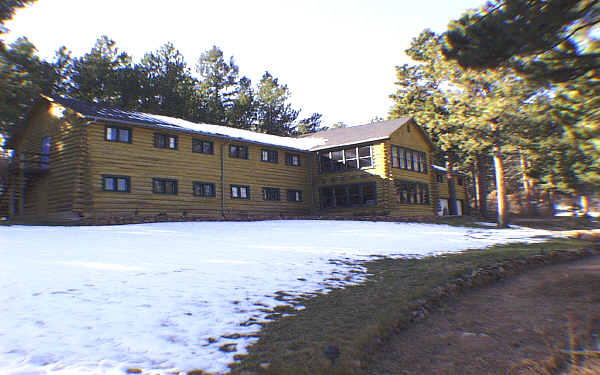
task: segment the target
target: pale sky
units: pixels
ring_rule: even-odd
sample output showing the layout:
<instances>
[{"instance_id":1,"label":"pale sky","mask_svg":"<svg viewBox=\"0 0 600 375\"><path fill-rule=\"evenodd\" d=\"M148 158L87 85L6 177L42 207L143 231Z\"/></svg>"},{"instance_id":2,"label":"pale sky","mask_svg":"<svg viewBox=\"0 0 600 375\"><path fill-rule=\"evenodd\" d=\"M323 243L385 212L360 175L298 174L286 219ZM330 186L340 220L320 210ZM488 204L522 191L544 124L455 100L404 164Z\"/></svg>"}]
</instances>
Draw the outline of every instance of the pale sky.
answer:
<instances>
[{"instance_id":1,"label":"pale sky","mask_svg":"<svg viewBox=\"0 0 600 375\"><path fill-rule=\"evenodd\" d=\"M89 51L97 38L104 34L116 41L119 48L132 56L135 61L169 41L182 53L193 71L201 53L217 44L227 57L233 55L242 75L246 75L256 84L266 69L292 90L291 102L295 108L302 108L300 119L314 112L323 113L323 126L341 121L351 126L366 123L376 116L386 118L392 103L388 96L395 91L395 66L410 62L404 51L423 29L429 28L442 33L450 21L457 18L466 10L483 6L484 0L306 0L301 1L239 0L220 1L188 0L163 1L151 0L39 0L32 5L18 11L13 19L4 25L11 31L5 38L8 43L20 36L27 36L38 49L40 57L50 59L63 44L79 57Z\"/></svg>"}]
</instances>

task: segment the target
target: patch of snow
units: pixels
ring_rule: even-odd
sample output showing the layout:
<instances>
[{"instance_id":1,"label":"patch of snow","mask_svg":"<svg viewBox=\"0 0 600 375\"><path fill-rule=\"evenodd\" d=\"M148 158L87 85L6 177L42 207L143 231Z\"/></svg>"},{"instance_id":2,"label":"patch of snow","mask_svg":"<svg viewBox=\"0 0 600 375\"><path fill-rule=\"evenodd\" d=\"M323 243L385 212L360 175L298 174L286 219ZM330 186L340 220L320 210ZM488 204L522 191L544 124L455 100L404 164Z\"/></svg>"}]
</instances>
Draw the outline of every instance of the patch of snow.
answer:
<instances>
[{"instance_id":1,"label":"patch of snow","mask_svg":"<svg viewBox=\"0 0 600 375\"><path fill-rule=\"evenodd\" d=\"M215 222L169 223L95 227L0 227L0 373L5 374L122 374L128 367L137 367L154 374L199 369L219 373L226 372L234 354L244 354L268 314L263 310L286 304L298 310L305 308L294 303L294 297L326 292L334 288L360 282L366 278L361 262L380 256L404 257L446 253L516 241L533 242L550 232L523 228L513 229L480 229L428 224L338 221L265 221L261 222ZM236 344L237 352L225 353L219 347L228 343Z\"/></svg>"},{"instance_id":2,"label":"patch of snow","mask_svg":"<svg viewBox=\"0 0 600 375\"><path fill-rule=\"evenodd\" d=\"M278 136L230 127L203 123L196 123L177 118L159 115L145 114L157 120L196 132L218 136L222 136L266 144L285 147L294 148L302 150L308 150L322 144L326 141L321 138L298 138Z\"/></svg>"}]
</instances>

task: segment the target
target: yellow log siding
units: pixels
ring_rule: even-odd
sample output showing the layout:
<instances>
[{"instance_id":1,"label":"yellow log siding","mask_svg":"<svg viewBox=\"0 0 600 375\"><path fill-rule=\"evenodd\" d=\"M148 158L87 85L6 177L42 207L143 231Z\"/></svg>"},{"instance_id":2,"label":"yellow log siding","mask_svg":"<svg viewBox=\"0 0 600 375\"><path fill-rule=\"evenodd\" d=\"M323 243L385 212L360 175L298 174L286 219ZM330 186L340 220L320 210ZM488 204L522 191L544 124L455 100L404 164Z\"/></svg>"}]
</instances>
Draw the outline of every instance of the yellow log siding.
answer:
<instances>
[{"instance_id":1,"label":"yellow log siding","mask_svg":"<svg viewBox=\"0 0 600 375\"><path fill-rule=\"evenodd\" d=\"M16 215L20 216L21 198L22 187L25 186L24 213L24 218L77 218L84 209L89 200L88 190L83 186L86 173L85 153L82 148L85 135L83 128L84 120L74 112L57 104L36 105L35 110L31 112L21 131L16 138L14 144L14 152L19 158L23 152L42 153L41 143L43 137L50 137L49 171L45 174L28 176L24 179L22 175L13 176L9 189L9 196L15 195Z\"/></svg>"},{"instance_id":2,"label":"yellow log siding","mask_svg":"<svg viewBox=\"0 0 600 375\"><path fill-rule=\"evenodd\" d=\"M388 166L389 206L390 214L396 216L430 216L435 214L435 203L437 199L436 190L434 186L435 181L435 177L431 167L432 147L415 124L411 121L406 125L397 130L385 143L386 156L385 159ZM425 152L427 156L427 173L423 173L399 168L392 167L392 146L400 146L413 150ZM423 183L429 185L429 204L402 204L396 190L394 183L397 180Z\"/></svg>"},{"instance_id":3,"label":"yellow log siding","mask_svg":"<svg viewBox=\"0 0 600 375\"><path fill-rule=\"evenodd\" d=\"M276 215L305 215L310 213L311 201L310 169L306 167L310 155L304 152L238 141L232 142L226 139L184 132L133 126L128 127L132 131L132 143L109 142L105 140L105 127L112 124L96 123L88 129L88 139L93 206L93 216L122 215L155 215L159 214L213 217ZM102 175L130 176L130 192L126 193L102 191ZM177 179L178 194L153 194L153 178ZM177 136L177 150L154 148L154 132ZM193 182L213 183L216 191L215 197L200 197L193 194ZM192 139L199 139L213 142L213 154L192 153ZM232 199L230 188L231 184L249 186L251 199ZM229 157L229 147L231 143L248 147L248 160ZM263 187L280 188L280 201L264 201L263 196ZM278 151L278 163L262 162L261 149ZM287 189L303 191L303 202L287 202ZM285 153L292 153L300 155L301 166L290 166L285 163ZM113 125L117 127L127 127L120 124Z\"/></svg>"}]
</instances>

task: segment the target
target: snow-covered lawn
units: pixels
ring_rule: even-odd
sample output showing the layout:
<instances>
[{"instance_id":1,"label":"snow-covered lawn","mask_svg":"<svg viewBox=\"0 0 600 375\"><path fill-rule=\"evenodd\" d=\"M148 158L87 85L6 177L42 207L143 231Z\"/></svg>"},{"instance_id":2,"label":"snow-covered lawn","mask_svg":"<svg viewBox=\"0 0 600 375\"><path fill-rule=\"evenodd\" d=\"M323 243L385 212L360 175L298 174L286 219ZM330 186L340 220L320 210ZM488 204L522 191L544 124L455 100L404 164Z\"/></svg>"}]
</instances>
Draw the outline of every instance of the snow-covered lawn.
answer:
<instances>
[{"instance_id":1,"label":"snow-covered lawn","mask_svg":"<svg viewBox=\"0 0 600 375\"><path fill-rule=\"evenodd\" d=\"M528 240L549 232L524 229L476 229L424 224L335 221L267 221L263 222L215 222L171 223L94 227L0 227L0 374L75 373L123 373L128 367L139 367L153 374L196 369L225 373L234 354L218 350L223 344L237 343L237 353L245 353L245 347L256 338L243 336L255 332L261 327L251 322L264 320L264 308L282 304L274 292L283 291L298 295L342 285L344 281L326 281L333 276L342 280L349 275L356 275L344 283L358 282L365 276L350 270L364 271L358 264L372 255L400 256L434 254L488 246L493 244Z\"/></svg>"}]
</instances>

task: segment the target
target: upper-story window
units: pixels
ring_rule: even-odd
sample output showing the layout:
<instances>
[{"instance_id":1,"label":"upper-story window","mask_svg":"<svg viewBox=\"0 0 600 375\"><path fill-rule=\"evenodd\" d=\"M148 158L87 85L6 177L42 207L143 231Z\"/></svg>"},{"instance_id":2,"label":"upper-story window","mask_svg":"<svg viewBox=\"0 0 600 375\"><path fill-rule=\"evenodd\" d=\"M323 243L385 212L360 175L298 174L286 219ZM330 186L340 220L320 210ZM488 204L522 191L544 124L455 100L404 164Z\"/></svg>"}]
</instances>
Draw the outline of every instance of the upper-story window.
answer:
<instances>
[{"instance_id":1,"label":"upper-story window","mask_svg":"<svg viewBox=\"0 0 600 375\"><path fill-rule=\"evenodd\" d=\"M173 150L177 150L178 146L178 142L177 137L172 135L160 133L154 133L154 147L159 148L165 148Z\"/></svg>"},{"instance_id":2,"label":"upper-story window","mask_svg":"<svg viewBox=\"0 0 600 375\"><path fill-rule=\"evenodd\" d=\"M278 163L278 152L273 150L263 149L261 151L261 161L274 163Z\"/></svg>"},{"instance_id":3,"label":"upper-story window","mask_svg":"<svg viewBox=\"0 0 600 375\"><path fill-rule=\"evenodd\" d=\"M229 156L233 158L249 159L248 158L248 148L247 146L231 144L229 148Z\"/></svg>"},{"instance_id":4,"label":"upper-story window","mask_svg":"<svg viewBox=\"0 0 600 375\"><path fill-rule=\"evenodd\" d=\"M199 139L192 139L192 152L197 153L209 154L213 154L214 152L214 146L212 141L203 140Z\"/></svg>"},{"instance_id":5,"label":"upper-story window","mask_svg":"<svg viewBox=\"0 0 600 375\"><path fill-rule=\"evenodd\" d=\"M422 151L418 151L403 147L391 145L392 157L392 167L414 171L427 174L427 153Z\"/></svg>"},{"instance_id":6,"label":"upper-story window","mask_svg":"<svg viewBox=\"0 0 600 375\"><path fill-rule=\"evenodd\" d=\"M323 152L320 154L321 160L321 172L325 172L338 171L350 169L360 169L373 167L372 147L368 145L367 146L353 147L327 152Z\"/></svg>"},{"instance_id":7,"label":"upper-story window","mask_svg":"<svg viewBox=\"0 0 600 375\"><path fill-rule=\"evenodd\" d=\"M300 166L300 155L298 154L286 153L285 155L286 165L295 166Z\"/></svg>"},{"instance_id":8,"label":"upper-story window","mask_svg":"<svg viewBox=\"0 0 600 375\"><path fill-rule=\"evenodd\" d=\"M105 129L105 140L113 142L132 143L132 132L130 128L119 127L113 126L106 126Z\"/></svg>"}]
</instances>

